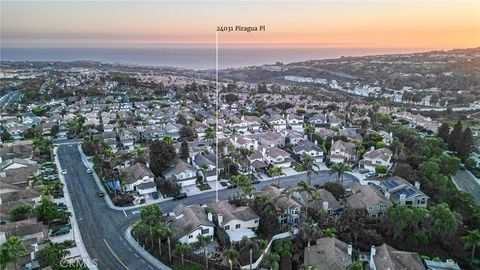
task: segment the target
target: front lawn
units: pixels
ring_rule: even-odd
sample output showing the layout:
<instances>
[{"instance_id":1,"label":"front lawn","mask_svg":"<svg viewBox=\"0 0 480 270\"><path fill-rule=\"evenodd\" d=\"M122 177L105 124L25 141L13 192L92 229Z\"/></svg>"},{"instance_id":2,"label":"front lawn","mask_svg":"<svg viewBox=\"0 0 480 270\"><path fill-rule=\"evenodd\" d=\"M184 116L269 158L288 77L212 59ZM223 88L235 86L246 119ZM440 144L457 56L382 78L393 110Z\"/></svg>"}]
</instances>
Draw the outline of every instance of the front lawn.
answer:
<instances>
[{"instance_id":1,"label":"front lawn","mask_svg":"<svg viewBox=\"0 0 480 270\"><path fill-rule=\"evenodd\" d=\"M198 184L197 187L202 191L206 190L210 190L212 188L206 183L201 183L203 184Z\"/></svg>"}]
</instances>

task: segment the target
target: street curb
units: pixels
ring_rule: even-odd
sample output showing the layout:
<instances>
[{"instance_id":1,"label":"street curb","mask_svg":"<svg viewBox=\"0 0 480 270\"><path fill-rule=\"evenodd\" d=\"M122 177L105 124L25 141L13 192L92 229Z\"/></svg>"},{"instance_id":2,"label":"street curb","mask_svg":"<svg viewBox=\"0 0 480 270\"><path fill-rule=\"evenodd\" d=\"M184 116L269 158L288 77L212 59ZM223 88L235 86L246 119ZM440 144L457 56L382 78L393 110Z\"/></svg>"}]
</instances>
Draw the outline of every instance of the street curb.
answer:
<instances>
[{"instance_id":1,"label":"street curb","mask_svg":"<svg viewBox=\"0 0 480 270\"><path fill-rule=\"evenodd\" d=\"M138 222L135 223L129 226L125 232L125 238L130 245L143 257L150 263L155 266L159 269L166 270L172 270L168 266L164 264L153 256L140 246L138 242L134 239L131 233L131 232L133 228Z\"/></svg>"}]
</instances>

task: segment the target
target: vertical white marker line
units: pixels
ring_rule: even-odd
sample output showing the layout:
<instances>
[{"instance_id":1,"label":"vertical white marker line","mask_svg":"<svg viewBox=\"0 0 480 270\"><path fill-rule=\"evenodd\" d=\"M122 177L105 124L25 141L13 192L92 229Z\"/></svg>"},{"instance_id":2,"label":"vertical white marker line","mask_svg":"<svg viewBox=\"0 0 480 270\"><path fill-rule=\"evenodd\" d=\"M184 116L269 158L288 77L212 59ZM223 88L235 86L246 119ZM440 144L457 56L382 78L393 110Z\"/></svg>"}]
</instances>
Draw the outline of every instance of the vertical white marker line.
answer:
<instances>
[{"instance_id":1,"label":"vertical white marker line","mask_svg":"<svg viewBox=\"0 0 480 270\"><path fill-rule=\"evenodd\" d=\"M219 162L218 141L218 116L219 118L218 111L219 99L218 78L218 31L216 31L216 46L215 50L216 56L216 102L215 107L216 105L215 114L216 123L215 132L216 153L216 202L218 202L218 196L219 166Z\"/></svg>"}]
</instances>

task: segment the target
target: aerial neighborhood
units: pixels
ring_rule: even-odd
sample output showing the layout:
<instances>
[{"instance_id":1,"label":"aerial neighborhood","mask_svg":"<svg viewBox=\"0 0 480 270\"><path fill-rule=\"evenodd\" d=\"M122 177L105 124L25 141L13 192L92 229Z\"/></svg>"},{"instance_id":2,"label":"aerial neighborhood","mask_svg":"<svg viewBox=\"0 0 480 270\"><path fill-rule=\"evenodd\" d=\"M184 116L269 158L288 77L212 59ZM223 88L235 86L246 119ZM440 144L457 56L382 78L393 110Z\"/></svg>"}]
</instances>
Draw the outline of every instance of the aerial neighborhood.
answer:
<instances>
[{"instance_id":1,"label":"aerial neighborhood","mask_svg":"<svg viewBox=\"0 0 480 270\"><path fill-rule=\"evenodd\" d=\"M188 70L115 65L92 62L53 63L2 62L0 73L2 99L0 105L0 246L1 265L9 269L64 269L66 261L70 269L109 269L100 252L123 263L127 257L140 256L154 268L156 263L172 269L411 269L477 269L480 255L480 196L478 190L480 138L479 109L457 111L447 106L457 101L439 94L432 88L416 90L405 83L396 89L356 78L316 79L294 73L267 82L242 80L241 71L229 70L221 73L220 89L216 89L210 71L199 71L195 77ZM370 58L348 58L345 65L373 65ZM408 57L408 61L423 61L425 66L434 55L429 55ZM289 65L277 64L285 75L296 68ZM467 55L478 62L480 55L477 50ZM444 112L421 110L430 107L445 108Z\"/></svg>"}]
</instances>

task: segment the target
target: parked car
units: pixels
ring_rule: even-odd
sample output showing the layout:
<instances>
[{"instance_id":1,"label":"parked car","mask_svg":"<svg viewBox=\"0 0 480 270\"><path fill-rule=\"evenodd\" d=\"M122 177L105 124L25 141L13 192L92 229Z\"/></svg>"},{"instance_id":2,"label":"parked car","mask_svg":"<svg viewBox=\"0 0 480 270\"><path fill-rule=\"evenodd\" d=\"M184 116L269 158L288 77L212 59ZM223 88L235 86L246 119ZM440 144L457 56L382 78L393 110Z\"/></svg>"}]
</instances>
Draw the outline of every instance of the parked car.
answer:
<instances>
[{"instance_id":1,"label":"parked car","mask_svg":"<svg viewBox=\"0 0 480 270\"><path fill-rule=\"evenodd\" d=\"M260 180L256 178L255 177L252 181L252 184L256 184L260 183Z\"/></svg>"},{"instance_id":2,"label":"parked car","mask_svg":"<svg viewBox=\"0 0 480 270\"><path fill-rule=\"evenodd\" d=\"M370 171L367 169L361 169L358 171L362 174L368 173Z\"/></svg>"},{"instance_id":3,"label":"parked car","mask_svg":"<svg viewBox=\"0 0 480 270\"><path fill-rule=\"evenodd\" d=\"M368 178L376 177L379 175L376 173L372 172L370 173L369 173L365 176Z\"/></svg>"},{"instance_id":4,"label":"parked car","mask_svg":"<svg viewBox=\"0 0 480 270\"><path fill-rule=\"evenodd\" d=\"M91 169L87 169L86 173L87 172L89 174L91 174L93 171Z\"/></svg>"},{"instance_id":5,"label":"parked car","mask_svg":"<svg viewBox=\"0 0 480 270\"><path fill-rule=\"evenodd\" d=\"M51 232L50 236L58 236L66 234L68 234L70 230L68 227L63 227L57 230Z\"/></svg>"},{"instance_id":6,"label":"parked car","mask_svg":"<svg viewBox=\"0 0 480 270\"><path fill-rule=\"evenodd\" d=\"M184 192L180 192L176 194L173 198L173 200L178 200L183 199L187 197L187 194Z\"/></svg>"},{"instance_id":7,"label":"parked car","mask_svg":"<svg viewBox=\"0 0 480 270\"><path fill-rule=\"evenodd\" d=\"M97 194L99 197L104 197L105 195L105 193L101 191L98 191Z\"/></svg>"},{"instance_id":8,"label":"parked car","mask_svg":"<svg viewBox=\"0 0 480 270\"><path fill-rule=\"evenodd\" d=\"M67 174L67 171L65 169L61 171L63 173L61 174L65 174L63 175Z\"/></svg>"}]
</instances>

